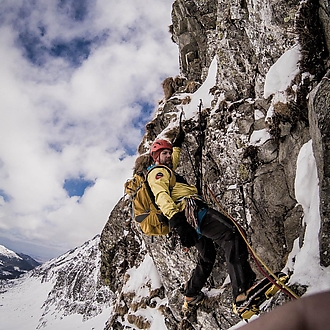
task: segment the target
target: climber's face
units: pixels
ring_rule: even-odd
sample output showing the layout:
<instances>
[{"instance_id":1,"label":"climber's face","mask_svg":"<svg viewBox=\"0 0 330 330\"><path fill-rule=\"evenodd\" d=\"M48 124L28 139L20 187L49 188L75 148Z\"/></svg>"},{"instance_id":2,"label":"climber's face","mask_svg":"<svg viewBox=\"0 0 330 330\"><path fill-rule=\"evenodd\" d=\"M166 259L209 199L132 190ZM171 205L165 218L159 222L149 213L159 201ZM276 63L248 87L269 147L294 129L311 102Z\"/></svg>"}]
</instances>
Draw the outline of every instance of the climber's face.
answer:
<instances>
[{"instance_id":1,"label":"climber's face","mask_svg":"<svg viewBox=\"0 0 330 330\"><path fill-rule=\"evenodd\" d=\"M164 149L160 152L159 157L159 164L164 165L168 167L172 168L173 164L172 163L172 151L168 149Z\"/></svg>"}]
</instances>

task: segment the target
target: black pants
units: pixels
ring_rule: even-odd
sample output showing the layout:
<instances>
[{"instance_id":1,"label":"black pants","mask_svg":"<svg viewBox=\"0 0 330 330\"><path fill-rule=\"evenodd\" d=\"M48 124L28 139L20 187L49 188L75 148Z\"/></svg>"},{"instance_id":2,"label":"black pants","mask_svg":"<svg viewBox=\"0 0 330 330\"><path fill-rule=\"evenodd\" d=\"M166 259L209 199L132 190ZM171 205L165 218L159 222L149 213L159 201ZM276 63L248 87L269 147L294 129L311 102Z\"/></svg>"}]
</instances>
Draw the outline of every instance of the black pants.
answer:
<instances>
[{"instance_id":1,"label":"black pants","mask_svg":"<svg viewBox=\"0 0 330 330\"><path fill-rule=\"evenodd\" d=\"M251 268L248 259L248 252L246 244L238 231L232 221L222 214L210 208L203 219L201 226L201 230L202 236L195 246L199 253L198 262L193 272L191 277L186 286L185 293L186 297L193 297L202 289L213 268L216 256L216 252L213 241L224 250L227 267L231 282L234 298L242 292L246 291L252 284L256 277L256 275Z\"/></svg>"}]
</instances>

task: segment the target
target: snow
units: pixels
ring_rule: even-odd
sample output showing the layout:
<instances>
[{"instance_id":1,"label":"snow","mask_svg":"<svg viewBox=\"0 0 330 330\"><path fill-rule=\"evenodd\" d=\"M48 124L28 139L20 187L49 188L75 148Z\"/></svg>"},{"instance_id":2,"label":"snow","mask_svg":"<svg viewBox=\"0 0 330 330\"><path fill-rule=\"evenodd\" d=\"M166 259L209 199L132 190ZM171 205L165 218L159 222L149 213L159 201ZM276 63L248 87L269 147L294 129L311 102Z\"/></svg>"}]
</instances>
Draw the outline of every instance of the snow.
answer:
<instances>
[{"instance_id":1,"label":"snow","mask_svg":"<svg viewBox=\"0 0 330 330\"><path fill-rule=\"evenodd\" d=\"M287 88L291 85L293 80L300 72L299 66L299 62L301 58L300 45L297 45L292 48L286 51L271 67L267 73L265 82L264 87L264 98L268 99L267 98L273 95L269 109L268 109L265 121L267 122L271 122L270 118L272 118L275 112L274 108L275 104L280 103L287 103L288 96L286 92ZM290 87L294 90L298 89L296 85Z\"/></svg>"},{"instance_id":2,"label":"snow","mask_svg":"<svg viewBox=\"0 0 330 330\"><path fill-rule=\"evenodd\" d=\"M16 253L11 250L8 249L2 245L0 245L0 255L2 255L8 258L11 258L22 259L21 257L16 254Z\"/></svg>"},{"instance_id":3,"label":"snow","mask_svg":"<svg viewBox=\"0 0 330 330\"><path fill-rule=\"evenodd\" d=\"M217 56L215 56L212 61L210 65L206 79L196 92L192 93L187 93L175 94L172 98L177 98L182 100L188 97L190 98L190 102L188 104L180 105L177 109L182 111L184 116L183 119L186 120L196 117L197 120L199 113L199 105L202 103L201 109L209 108L211 107L211 103L213 99L213 95L210 93L210 89L216 85L217 67ZM157 139L166 139L167 132L179 126L180 116L177 115L177 113L173 113L173 118L169 124L157 137ZM167 115L172 115L172 113L168 113ZM150 146L146 146L147 148Z\"/></svg>"},{"instance_id":4,"label":"snow","mask_svg":"<svg viewBox=\"0 0 330 330\"><path fill-rule=\"evenodd\" d=\"M204 82L195 93L189 94L184 94L180 97L183 98L188 95L190 96L191 100L190 104L183 105L183 109L186 119L189 119L195 116L198 112L198 108L201 100L203 105L202 108L211 108L211 103L214 95L210 94L210 89L216 85L217 67L217 56L215 56L212 61L209 68L207 76Z\"/></svg>"},{"instance_id":5,"label":"snow","mask_svg":"<svg viewBox=\"0 0 330 330\"><path fill-rule=\"evenodd\" d=\"M303 221L306 227L303 246L300 250L297 238L294 248L289 256L287 268L295 271L290 279L290 283L297 283L308 286L306 295L326 290L330 290L330 267L325 268L320 266L319 247L318 243L321 220L319 210L319 184L315 160L312 148L312 139L301 148L297 161L297 170L295 182L296 200L302 205L304 212L304 216ZM295 256L295 264L291 262Z\"/></svg>"},{"instance_id":6,"label":"snow","mask_svg":"<svg viewBox=\"0 0 330 330\"><path fill-rule=\"evenodd\" d=\"M56 317L56 312L48 313L49 318L43 316L46 314L43 305L53 287L54 283L50 281L41 282L40 279L33 277L23 277L18 283L5 293L1 295L0 308L1 321L0 326L0 330L15 330L19 329L32 330L36 329L59 330L81 330L104 329L105 323L108 319L110 314L110 308L104 309L103 313L82 323L82 315L75 314L63 317L61 316Z\"/></svg>"},{"instance_id":7,"label":"snow","mask_svg":"<svg viewBox=\"0 0 330 330\"><path fill-rule=\"evenodd\" d=\"M143 309L139 309L138 311L134 313L134 315L139 316L141 316L150 322L150 327L147 329L154 330L166 330L167 328L165 322L164 317L161 313L161 312L154 308L146 307L148 308ZM135 329L130 323L125 324L130 328Z\"/></svg>"},{"instance_id":8,"label":"snow","mask_svg":"<svg viewBox=\"0 0 330 330\"><path fill-rule=\"evenodd\" d=\"M2 293L0 310L3 315L9 316L1 318L0 330L32 329L35 329L39 323L39 318L41 315L41 307L46 299L49 291L52 287L52 283L40 283L40 280L33 278L27 278L23 277L19 282L19 283L3 294Z\"/></svg>"},{"instance_id":9,"label":"snow","mask_svg":"<svg viewBox=\"0 0 330 330\"><path fill-rule=\"evenodd\" d=\"M135 292L137 298L141 297L146 296L145 292L146 286L150 285L150 290L155 290L161 286L161 280L157 271L154 266L152 258L147 254L146 254L144 259L138 268L134 267L130 269L127 273L130 277L123 289L123 292Z\"/></svg>"},{"instance_id":10,"label":"snow","mask_svg":"<svg viewBox=\"0 0 330 330\"><path fill-rule=\"evenodd\" d=\"M256 109L254 113L254 118L256 121L260 119L265 117L265 116L262 111L261 111L257 109Z\"/></svg>"},{"instance_id":11,"label":"snow","mask_svg":"<svg viewBox=\"0 0 330 330\"><path fill-rule=\"evenodd\" d=\"M301 57L300 47L301 46L297 45L284 53L273 65L268 72L266 76L266 80L264 86L264 97L267 98L271 95L279 91L285 91L295 77L299 72L298 63Z\"/></svg>"},{"instance_id":12,"label":"snow","mask_svg":"<svg viewBox=\"0 0 330 330\"><path fill-rule=\"evenodd\" d=\"M259 146L261 145L271 138L271 136L267 129L262 129L260 130L255 130L251 135L250 140L250 144L255 146Z\"/></svg>"},{"instance_id":13,"label":"snow","mask_svg":"<svg viewBox=\"0 0 330 330\"><path fill-rule=\"evenodd\" d=\"M277 91L274 95L271 101L271 104L267 112L265 121L267 122L271 122L270 118L272 118L275 112L274 107L277 103L281 103L285 104L288 103L288 97L286 91Z\"/></svg>"},{"instance_id":14,"label":"snow","mask_svg":"<svg viewBox=\"0 0 330 330\"><path fill-rule=\"evenodd\" d=\"M150 296L150 291L160 288L162 284L160 277L158 273L155 265L152 259L149 254L146 254L142 263L138 267L134 267L127 271L127 274L130 276L128 280L122 290L124 293L133 292L134 296L133 302L142 300L141 298ZM165 322L164 317L158 309L162 305L167 305L167 299L154 298L154 302L156 303L156 308L151 308L147 306L146 308L141 308L134 312L129 311L129 314L133 314L136 316L141 316L151 324L149 329L154 330L158 330L167 329ZM128 321L126 325L131 327L132 326Z\"/></svg>"},{"instance_id":15,"label":"snow","mask_svg":"<svg viewBox=\"0 0 330 330\"><path fill-rule=\"evenodd\" d=\"M0 330L10 330L23 329L30 330L39 329L56 330L60 329L65 330L79 329L83 330L104 329L106 323L113 312L113 306L110 299L112 293L108 287L96 288L96 283L99 277L100 265L100 253L97 247L99 243L99 235L95 238L57 258L49 261L38 268L38 270L29 272L19 279L1 282L0 317ZM65 273L76 270L80 275L83 271L87 273L92 267L96 270L90 275L86 275L84 282L87 286L81 288L78 295L73 294L70 281L62 287L61 276ZM107 297L102 305L95 300L95 295ZM86 314L77 314L78 310ZM92 254L95 250L99 254ZM78 281L73 283L79 285ZM89 263L84 262L89 259ZM78 304L81 309L77 308Z\"/></svg>"}]
</instances>

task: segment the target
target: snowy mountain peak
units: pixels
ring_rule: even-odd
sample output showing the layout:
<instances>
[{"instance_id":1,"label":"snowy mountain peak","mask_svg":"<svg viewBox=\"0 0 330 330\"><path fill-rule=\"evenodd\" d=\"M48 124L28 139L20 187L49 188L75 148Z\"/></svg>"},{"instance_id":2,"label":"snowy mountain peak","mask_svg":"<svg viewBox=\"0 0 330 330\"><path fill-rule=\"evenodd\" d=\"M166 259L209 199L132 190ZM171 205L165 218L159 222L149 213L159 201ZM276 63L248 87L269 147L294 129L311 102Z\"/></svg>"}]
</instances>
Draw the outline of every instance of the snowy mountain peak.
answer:
<instances>
[{"instance_id":1,"label":"snowy mountain peak","mask_svg":"<svg viewBox=\"0 0 330 330\"><path fill-rule=\"evenodd\" d=\"M15 251L10 250L4 246L2 245L0 245L0 257L12 258L21 259L23 259L18 255L14 252Z\"/></svg>"},{"instance_id":2,"label":"snowy mountain peak","mask_svg":"<svg viewBox=\"0 0 330 330\"><path fill-rule=\"evenodd\" d=\"M29 272L21 278L1 283L2 301L2 308L8 316L17 307L17 296L21 300L20 307L20 318L14 322L12 317L8 317L8 321L2 321L3 329L25 328L30 329L41 329L47 327L47 329L71 329L75 327L71 324L85 322L87 329L91 329L101 322L102 330L111 310L102 314L105 309L109 308L113 301L112 292L100 282L100 253L98 249L99 235L81 246L69 251L61 256L51 260ZM72 316L67 318L64 316Z\"/></svg>"},{"instance_id":3,"label":"snowy mountain peak","mask_svg":"<svg viewBox=\"0 0 330 330\"><path fill-rule=\"evenodd\" d=\"M12 279L17 278L26 272L31 270L41 264L29 256L21 253L16 253L2 245L0 245L0 280Z\"/></svg>"}]
</instances>

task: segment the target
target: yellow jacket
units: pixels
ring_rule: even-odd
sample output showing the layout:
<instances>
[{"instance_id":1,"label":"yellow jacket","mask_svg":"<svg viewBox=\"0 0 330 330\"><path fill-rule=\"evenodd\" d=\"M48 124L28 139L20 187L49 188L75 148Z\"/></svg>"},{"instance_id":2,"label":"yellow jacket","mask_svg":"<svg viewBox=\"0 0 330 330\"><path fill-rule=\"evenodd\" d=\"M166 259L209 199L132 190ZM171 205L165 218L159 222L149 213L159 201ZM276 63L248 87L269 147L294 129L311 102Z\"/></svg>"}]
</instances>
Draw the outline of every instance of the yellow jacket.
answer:
<instances>
[{"instance_id":1,"label":"yellow jacket","mask_svg":"<svg viewBox=\"0 0 330 330\"><path fill-rule=\"evenodd\" d=\"M173 166L173 170L169 170L165 167L156 167L155 169L151 169L148 175L148 183L155 197L155 201L157 205L165 216L170 219L177 213L184 210L185 205L182 199L184 197L188 197L197 194L197 189L194 185L190 185L186 183L177 182L175 176L174 172L178 165L180 157L181 149L178 147L174 147L172 155Z\"/></svg>"}]
</instances>

